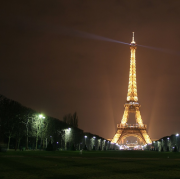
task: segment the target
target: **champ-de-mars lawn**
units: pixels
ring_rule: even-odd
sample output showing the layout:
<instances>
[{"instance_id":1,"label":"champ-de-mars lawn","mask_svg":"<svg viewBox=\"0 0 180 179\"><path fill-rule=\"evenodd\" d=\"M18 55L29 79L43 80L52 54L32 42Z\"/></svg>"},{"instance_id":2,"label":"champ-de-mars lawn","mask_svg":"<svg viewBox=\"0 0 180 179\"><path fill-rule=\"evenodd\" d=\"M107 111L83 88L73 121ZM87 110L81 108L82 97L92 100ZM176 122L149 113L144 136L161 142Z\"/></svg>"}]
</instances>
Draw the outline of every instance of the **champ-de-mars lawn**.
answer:
<instances>
[{"instance_id":1,"label":"champ-de-mars lawn","mask_svg":"<svg viewBox=\"0 0 180 179\"><path fill-rule=\"evenodd\" d=\"M163 179L180 178L180 153L166 152L144 151L83 151L82 155L77 151L57 151L53 152L43 151L9 151L5 153L0 153L0 179L11 178L11 179L20 178L32 179L37 178L53 178L66 179L70 178L74 179L79 178L100 178L105 179L110 178L117 179L115 178L126 179L132 178L135 179L142 179L146 178L157 179Z\"/></svg>"}]
</instances>

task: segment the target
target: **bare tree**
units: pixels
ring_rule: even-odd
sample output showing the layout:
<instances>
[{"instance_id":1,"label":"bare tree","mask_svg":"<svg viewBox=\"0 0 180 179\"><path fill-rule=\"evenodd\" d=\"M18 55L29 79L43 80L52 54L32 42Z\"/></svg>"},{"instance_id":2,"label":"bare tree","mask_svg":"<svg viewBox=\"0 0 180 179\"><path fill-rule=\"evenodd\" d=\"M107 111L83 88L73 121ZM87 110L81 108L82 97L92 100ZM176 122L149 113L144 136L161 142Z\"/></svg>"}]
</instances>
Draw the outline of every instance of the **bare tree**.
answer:
<instances>
[{"instance_id":1,"label":"bare tree","mask_svg":"<svg viewBox=\"0 0 180 179\"><path fill-rule=\"evenodd\" d=\"M72 117L73 119L73 125L74 127L78 127L78 117L76 112L75 112Z\"/></svg>"},{"instance_id":2,"label":"bare tree","mask_svg":"<svg viewBox=\"0 0 180 179\"><path fill-rule=\"evenodd\" d=\"M69 113L70 114L65 115L63 118L63 122L64 122L74 127L78 127L78 117L76 111L73 115Z\"/></svg>"}]
</instances>

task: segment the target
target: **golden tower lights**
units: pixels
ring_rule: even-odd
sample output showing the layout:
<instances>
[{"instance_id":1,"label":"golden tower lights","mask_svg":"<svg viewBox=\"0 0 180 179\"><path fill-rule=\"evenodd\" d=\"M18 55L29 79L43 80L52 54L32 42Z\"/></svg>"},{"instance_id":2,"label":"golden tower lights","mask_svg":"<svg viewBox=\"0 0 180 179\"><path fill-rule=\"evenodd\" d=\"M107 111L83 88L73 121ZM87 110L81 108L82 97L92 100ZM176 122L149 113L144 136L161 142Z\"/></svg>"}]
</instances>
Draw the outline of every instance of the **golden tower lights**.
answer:
<instances>
[{"instance_id":1,"label":"golden tower lights","mask_svg":"<svg viewBox=\"0 0 180 179\"><path fill-rule=\"evenodd\" d=\"M120 124L117 125L117 131L113 139L112 140L113 143L120 143L121 140L129 136L135 136L142 140L145 143L152 143L152 142L146 130L147 129L146 125L144 125L142 120L139 108L140 108L140 104L138 102L137 88L136 75L136 52L137 46L134 39L134 33L133 31L132 41L130 45L130 50L131 54L130 58L130 62L129 79L127 97L127 101L124 106L125 108L123 116ZM127 121L128 121L128 117L130 112L135 113L136 123L136 124L132 126L128 126Z\"/></svg>"}]
</instances>

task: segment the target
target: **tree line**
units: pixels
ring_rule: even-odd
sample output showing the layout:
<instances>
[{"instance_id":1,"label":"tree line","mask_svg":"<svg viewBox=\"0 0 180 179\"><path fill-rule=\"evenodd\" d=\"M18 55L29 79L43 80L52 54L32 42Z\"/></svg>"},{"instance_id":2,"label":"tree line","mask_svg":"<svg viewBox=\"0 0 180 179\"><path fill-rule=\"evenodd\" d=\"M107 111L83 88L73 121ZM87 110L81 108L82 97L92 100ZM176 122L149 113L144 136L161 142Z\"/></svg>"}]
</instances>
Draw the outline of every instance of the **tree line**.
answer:
<instances>
[{"instance_id":1,"label":"tree line","mask_svg":"<svg viewBox=\"0 0 180 179\"><path fill-rule=\"evenodd\" d=\"M63 117L63 121L49 116L45 116L30 108L24 106L17 102L13 100L9 99L2 95L0 95L0 143L7 143L7 148L9 149L11 144L13 144L14 148L19 150L20 146L25 146L27 150L30 146L35 149L39 148L39 146L42 148L46 148L48 143L54 143L55 147L59 147L55 144L57 144L62 147L65 145L66 140L65 135L66 129L71 127L75 134L72 135L73 141L73 145L80 142L80 141L83 136L83 131L78 128L78 117L76 112L73 114L68 114Z\"/></svg>"}]
</instances>

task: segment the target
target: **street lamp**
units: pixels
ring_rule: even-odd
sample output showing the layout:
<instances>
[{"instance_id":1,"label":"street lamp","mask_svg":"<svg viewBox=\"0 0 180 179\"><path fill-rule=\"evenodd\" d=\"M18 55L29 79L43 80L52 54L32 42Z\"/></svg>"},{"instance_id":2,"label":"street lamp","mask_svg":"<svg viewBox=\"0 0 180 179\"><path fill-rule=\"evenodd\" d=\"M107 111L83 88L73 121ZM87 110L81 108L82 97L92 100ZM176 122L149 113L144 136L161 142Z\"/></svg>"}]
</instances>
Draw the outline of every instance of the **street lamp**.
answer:
<instances>
[{"instance_id":1,"label":"street lamp","mask_svg":"<svg viewBox=\"0 0 180 179\"><path fill-rule=\"evenodd\" d=\"M85 136L85 146L86 144L86 140L87 136L85 134L84 138Z\"/></svg>"},{"instance_id":2,"label":"street lamp","mask_svg":"<svg viewBox=\"0 0 180 179\"><path fill-rule=\"evenodd\" d=\"M86 142L87 135L86 137L86 135L84 136L85 140L85 149L87 149Z\"/></svg>"},{"instance_id":3,"label":"street lamp","mask_svg":"<svg viewBox=\"0 0 180 179\"><path fill-rule=\"evenodd\" d=\"M176 144L177 142L177 138L179 135L177 132L176 137Z\"/></svg>"},{"instance_id":4,"label":"street lamp","mask_svg":"<svg viewBox=\"0 0 180 179\"><path fill-rule=\"evenodd\" d=\"M41 126L40 124L40 128L44 127L42 124L43 121L41 120L44 119L46 118L41 114L39 114L39 118L41 121L40 122ZM44 140L42 138L42 128L41 130L41 146L42 144L42 140L43 142L43 149L44 147ZM47 146L47 137L46 139L46 148Z\"/></svg>"},{"instance_id":5,"label":"street lamp","mask_svg":"<svg viewBox=\"0 0 180 179\"><path fill-rule=\"evenodd\" d=\"M176 150L177 148L177 138L179 135L177 132L176 137Z\"/></svg>"},{"instance_id":6,"label":"street lamp","mask_svg":"<svg viewBox=\"0 0 180 179\"><path fill-rule=\"evenodd\" d=\"M62 130L63 132L64 130L64 137L65 147L65 151L67 148L66 142L67 144L66 140L67 142L68 140L68 138L71 131L71 128L66 129ZM67 140L65 139L67 138ZM66 136L67 134L67 137Z\"/></svg>"}]
</instances>

